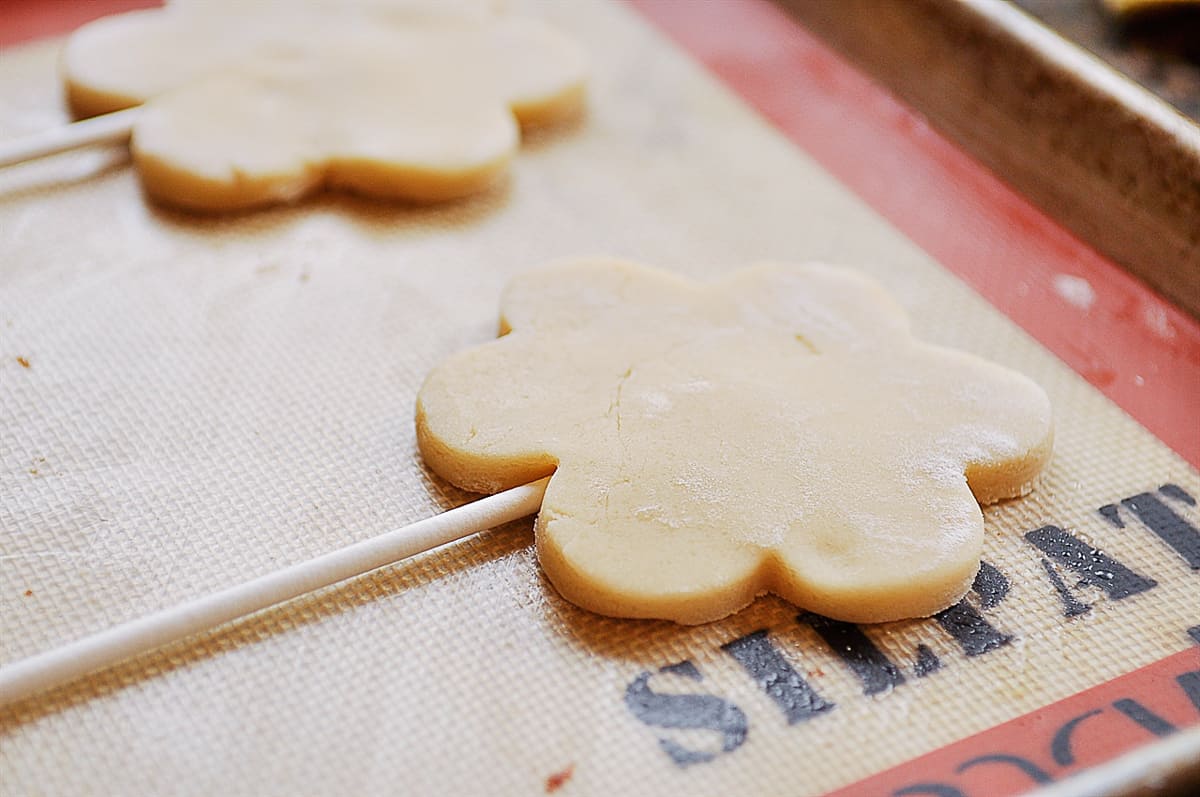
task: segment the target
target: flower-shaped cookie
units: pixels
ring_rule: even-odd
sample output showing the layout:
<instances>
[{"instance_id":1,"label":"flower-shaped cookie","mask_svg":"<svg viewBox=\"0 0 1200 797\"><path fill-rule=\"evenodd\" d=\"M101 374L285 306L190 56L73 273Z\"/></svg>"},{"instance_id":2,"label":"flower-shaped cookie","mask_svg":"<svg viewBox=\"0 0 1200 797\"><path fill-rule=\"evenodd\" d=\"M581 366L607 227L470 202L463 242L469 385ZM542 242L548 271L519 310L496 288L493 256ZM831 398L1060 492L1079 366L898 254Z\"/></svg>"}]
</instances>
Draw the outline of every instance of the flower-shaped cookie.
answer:
<instances>
[{"instance_id":1,"label":"flower-shaped cookie","mask_svg":"<svg viewBox=\"0 0 1200 797\"><path fill-rule=\"evenodd\" d=\"M519 142L519 125L554 121L573 113L582 105L585 67L581 49L571 40L538 21L512 18L466 19L433 16L335 15L318 4L301 13L209 15L192 6L132 13L103 19L75 32L62 57L69 102L78 116L102 113L145 103L133 130L132 152L147 193L163 202L195 210L232 210L291 200L326 186L378 197L423 201L449 200L482 190L504 171Z\"/></svg>"},{"instance_id":2,"label":"flower-shaped cookie","mask_svg":"<svg viewBox=\"0 0 1200 797\"><path fill-rule=\"evenodd\" d=\"M971 355L916 341L902 309L873 281L833 267L768 265L742 270L708 286L625 261L582 261L528 273L511 283L502 301L502 338L450 357L430 374L418 397L416 414L419 449L433 471L465 489L491 493L553 473L536 524L537 553L550 581L570 601L603 614L702 623L730 614L768 590L810 610L847 621L871 622L930 615L960 599L973 580L981 555L983 520L979 505L1026 493L1051 453L1051 407L1042 389L1021 375Z\"/></svg>"}]
</instances>

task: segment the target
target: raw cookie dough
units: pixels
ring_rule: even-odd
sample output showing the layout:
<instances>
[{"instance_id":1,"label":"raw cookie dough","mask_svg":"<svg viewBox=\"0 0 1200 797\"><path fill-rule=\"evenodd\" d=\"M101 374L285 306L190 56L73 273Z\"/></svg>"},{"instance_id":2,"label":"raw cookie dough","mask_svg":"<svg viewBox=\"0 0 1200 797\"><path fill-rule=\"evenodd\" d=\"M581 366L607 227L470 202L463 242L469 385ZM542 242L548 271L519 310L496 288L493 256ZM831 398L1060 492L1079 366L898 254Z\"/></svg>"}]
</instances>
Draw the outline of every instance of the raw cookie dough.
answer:
<instances>
[{"instance_id":1,"label":"raw cookie dough","mask_svg":"<svg viewBox=\"0 0 1200 797\"><path fill-rule=\"evenodd\" d=\"M519 126L555 122L578 111L584 98L585 60L577 44L539 21L515 18L465 19L352 15L343 20L313 11L283 18L254 14L233 20L172 8L109 17L75 32L64 51L63 68L71 106L79 116L107 112L145 103L133 131L132 152L147 193L165 203L200 211L234 210L291 200L327 186L378 197L430 202L458 198L485 188L504 170L519 142Z\"/></svg>"},{"instance_id":2,"label":"raw cookie dough","mask_svg":"<svg viewBox=\"0 0 1200 797\"><path fill-rule=\"evenodd\" d=\"M148 9L106 16L80 27L69 36L62 53L60 66L68 104L76 117L88 117L137 106L160 94L267 51L291 45L315 46L336 37L353 37L382 28L386 33L404 36L408 28L417 36L430 25L482 27L501 19L487 0L353 0L289 0L286 4L271 0L179 0L162 9Z\"/></svg>"},{"instance_id":3,"label":"raw cookie dough","mask_svg":"<svg viewBox=\"0 0 1200 797\"><path fill-rule=\"evenodd\" d=\"M1051 408L1044 392L1026 377L973 356L912 339L905 313L877 284L852 272L822 265L760 265L704 285L627 261L585 260L529 272L511 282L502 300L502 337L451 357L430 374L417 397L417 437L424 460L436 473L464 489L492 493L553 473L536 524L537 554L551 583L570 601L601 614L702 623L732 614L766 591L829 617L854 622L876 622L931 615L959 600L972 583L981 555L984 504L1026 493L1052 452Z\"/></svg>"}]
</instances>

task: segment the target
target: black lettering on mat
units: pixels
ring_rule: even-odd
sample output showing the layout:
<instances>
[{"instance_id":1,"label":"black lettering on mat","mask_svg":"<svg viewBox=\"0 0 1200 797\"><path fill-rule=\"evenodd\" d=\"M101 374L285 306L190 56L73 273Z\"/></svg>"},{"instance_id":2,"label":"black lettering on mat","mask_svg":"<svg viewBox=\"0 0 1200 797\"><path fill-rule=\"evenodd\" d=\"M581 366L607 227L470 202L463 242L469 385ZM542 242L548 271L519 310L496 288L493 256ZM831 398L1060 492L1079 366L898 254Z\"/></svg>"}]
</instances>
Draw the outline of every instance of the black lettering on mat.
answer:
<instances>
[{"instance_id":1,"label":"black lettering on mat","mask_svg":"<svg viewBox=\"0 0 1200 797\"><path fill-rule=\"evenodd\" d=\"M834 708L835 704L822 698L792 667L770 641L765 630L759 630L723 645L722 649L731 655L782 710L789 724L806 720Z\"/></svg>"},{"instance_id":2,"label":"black lettering on mat","mask_svg":"<svg viewBox=\"0 0 1200 797\"><path fill-rule=\"evenodd\" d=\"M904 683L905 679L898 668L866 635L857 625L830 619L813 613L799 615L798 620L811 626L841 661L851 670L861 683L864 695L872 695L888 691Z\"/></svg>"},{"instance_id":3,"label":"black lettering on mat","mask_svg":"<svg viewBox=\"0 0 1200 797\"><path fill-rule=\"evenodd\" d=\"M934 615L934 619L953 637L967 656L978 656L1008 644L1012 640L1011 636L996 629L982 615L980 611L965 598L956 604ZM986 562L982 562L971 589L977 595L980 609L995 608L1007 595L1010 588L1009 582L997 568Z\"/></svg>"},{"instance_id":4,"label":"black lettering on mat","mask_svg":"<svg viewBox=\"0 0 1200 797\"><path fill-rule=\"evenodd\" d=\"M1099 508L1100 515L1117 528L1122 529L1126 527L1121 514L1121 507L1130 512L1176 553L1192 570L1200 569L1200 530L1173 509L1167 502L1150 492L1144 492L1124 499L1118 504L1108 504ZM1197 500L1180 486L1169 483L1158 488L1158 493L1165 498L1188 507L1197 507Z\"/></svg>"},{"instance_id":5,"label":"black lettering on mat","mask_svg":"<svg viewBox=\"0 0 1200 797\"><path fill-rule=\"evenodd\" d=\"M1139 574L1100 550L1078 539L1057 526L1048 525L1025 534L1025 539L1040 550L1055 562L1073 572L1079 580L1075 587L1088 585L1101 589L1112 600L1121 600L1151 589L1158 585L1154 580Z\"/></svg>"},{"instance_id":6,"label":"black lettering on mat","mask_svg":"<svg viewBox=\"0 0 1200 797\"><path fill-rule=\"evenodd\" d=\"M653 673L643 672L628 685L625 695L626 706L636 718L646 725L667 729L691 729L712 731L719 735L721 753L732 752L744 743L748 730L748 723L745 713L735 704L711 694L701 693L676 694L656 692L648 685ZM717 753L690 749L667 737L658 737L659 745L677 765L683 767L712 760ZM660 669L659 673L679 675L698 682L703 680L703 676L689 660Z\"/></svg>"},{"instance_id":7,"label":"black lettering on mat","mask_svg":"<svg viewBox=\"0 0 1200 797\"><path fill-rule=\"evenodd\" d=\"M1165 543L1194 570L1200 569L1200 530L1152 493L1142 493L1120 501L1121 505L1129 510L1160 539ZM1166 485L1159 490L1166 495L1172 495L1179 499L1192 497L1175 485Z\"/></svg>"}]
</instances>

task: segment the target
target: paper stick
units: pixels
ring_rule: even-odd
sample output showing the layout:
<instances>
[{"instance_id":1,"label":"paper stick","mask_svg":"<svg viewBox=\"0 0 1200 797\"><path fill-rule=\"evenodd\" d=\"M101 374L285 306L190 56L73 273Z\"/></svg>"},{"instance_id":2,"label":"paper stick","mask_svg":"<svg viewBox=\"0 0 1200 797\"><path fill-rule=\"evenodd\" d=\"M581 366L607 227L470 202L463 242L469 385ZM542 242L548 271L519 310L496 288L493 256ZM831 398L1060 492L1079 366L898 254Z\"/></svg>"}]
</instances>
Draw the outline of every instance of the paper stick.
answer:
<instances>
[{"instance_id":1,"label":"paper stick","mask_svg":"<svg viewBox=\"0 0 1200 797\"><path fill-rule=\"evenodd\" d=\"M0 168L73 149L95 144L123 142L129 140L139 108L131 108L72 123L56 128L9 141L0 142Z\"/></svg>"},{"instance_id":2,"label":"paper stick","mask_svg":"<svg viewBox=\"0 0 1200 797\"><path fill-rule=\"evenodd\" d=\"M0 667L0 706L7 705L167 644L293 598L538 511L549 477L499 493L321 556L117 626L49 651Z\"/></svg>"}]
</instances>

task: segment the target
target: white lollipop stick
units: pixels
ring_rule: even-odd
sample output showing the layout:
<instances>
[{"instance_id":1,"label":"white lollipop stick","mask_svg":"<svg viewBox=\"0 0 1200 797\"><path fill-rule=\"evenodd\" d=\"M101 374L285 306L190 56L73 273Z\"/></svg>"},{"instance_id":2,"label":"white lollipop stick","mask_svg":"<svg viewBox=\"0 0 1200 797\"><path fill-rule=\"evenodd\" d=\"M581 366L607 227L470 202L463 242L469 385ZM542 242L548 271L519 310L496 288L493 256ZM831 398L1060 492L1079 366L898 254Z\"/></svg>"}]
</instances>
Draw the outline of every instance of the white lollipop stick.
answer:
<instances>
[{"instance_id":1,"label":"white lollipop stick","mask_svg":"<svg viewBox=\"0 0 1200 797\"><path fill-rule=\"evenodd\" d=\"M445 512L324 555L114 627L55 649L0 667L0 706L7 705L148 651L293 598L476 533L538 512L548 481L548 477Z\"/></svg>"},{"instance_id":2,"label":"white lollipop stick","mask_svg":"<svg viewBox=\"0 0 1200 797\"><path fill-rule=\"evenodd\" d=\"M129 139L139 108L131 108L71 123L64 126L8 141L0 142L0 167L8 166L65 151L95 144L124 142Z\"/></svg>"}]
</instances>

